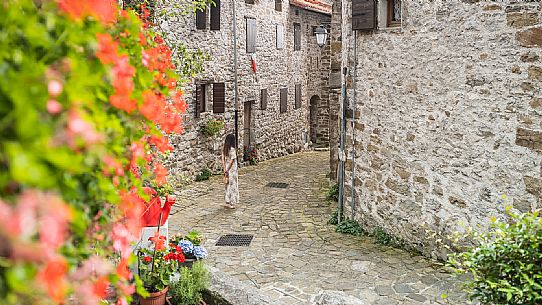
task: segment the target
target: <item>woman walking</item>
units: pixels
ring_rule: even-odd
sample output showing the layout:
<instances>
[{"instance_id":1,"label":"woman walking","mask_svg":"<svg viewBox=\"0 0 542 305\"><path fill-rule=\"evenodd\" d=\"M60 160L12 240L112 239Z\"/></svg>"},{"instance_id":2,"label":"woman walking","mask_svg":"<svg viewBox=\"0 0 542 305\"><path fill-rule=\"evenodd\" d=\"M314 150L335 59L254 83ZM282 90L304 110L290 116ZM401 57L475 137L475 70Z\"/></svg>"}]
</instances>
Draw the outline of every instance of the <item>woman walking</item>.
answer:
<instances>
[{"instance_id":1,"label":"woman walking","mask_svg":"<svg viewBox=\"0 0 542 305\"><path fill-rule=\"evenodd\" d=\"M239 200L238 181L238 175L237 156L235 146L235 136L232 134L228 134L225 139L222 156L222 160L224 171L225 193L225 207L228 208L234 209L236 204L238 204Z\"/></svg>"}]
</instances>

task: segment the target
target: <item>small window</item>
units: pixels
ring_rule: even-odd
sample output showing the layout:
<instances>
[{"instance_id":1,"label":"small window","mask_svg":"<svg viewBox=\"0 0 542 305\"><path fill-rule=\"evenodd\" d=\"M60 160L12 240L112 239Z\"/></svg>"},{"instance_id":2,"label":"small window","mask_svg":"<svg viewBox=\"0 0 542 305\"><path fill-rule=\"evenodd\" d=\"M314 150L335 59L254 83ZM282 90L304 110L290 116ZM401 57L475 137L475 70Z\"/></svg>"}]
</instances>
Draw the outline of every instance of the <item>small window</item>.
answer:
<instances>
[{"instance_id":1,"label":"small window","mask_svg":"<svg viewBox=\"0 0 542 305\"><path fill-rule=\"evenodd\" d=\"M294 51L302 50L301 49L301 25L298 23L294 23Z\"/></svg>"},{"instance_id":2,"label":"small window","mask_svg":"<svg viewBox=\"0 0 542 305\"><path fill-rule=\"evenodd\" d=\"M282 0L275 0L275 10L278 11L282 11Z\"/></svg>"},{"instance_id":3,"label":"small window","mask_svg":"<svg viewBox=\"0 0 542 305\"><path fill-rule=\"evenodd\" d=\"M254 4L254 0L245 0L245 3L250 4Z\"/></svg>"},{"instance_id":4,"label":"small window","mask_svg":"<svg viewBox=\"0 0 542 305\"><path fill-rule=\"evenodd\" d=\"M214 4L211 4L210 13L210 29L213 30L220 30L220 13L221 5L220 0L214 0Z\"/></svg>"},{"instance_id":5,"label":"small window","mask_svg":"<svg viewBox=\"0 0 542 305\"><path fill-rule=\"evenodd\" d=\"M283 49L284 47L284 28L282 24L277 24L276 27L276 45L277 49Z\"/></svg>"},{"instance_id":6,"label":"small window","mask_svg":"<svg viewBox=\"0 0 542 305\"><path fill-rule=\"evenodd\" d=\"M223 83L214 83L213 86L213 112L216 113L224 113L225 111L225 84Z\"/></svg>"},{"instance_id":7,"label":"small window","mask_svg":"<svg viewBox=\"0 0 542 305\"><path fill-rule=\"evenodd\" d=\"M287 111L287 102L288 88L281 88L280 91L280 113L283 113Z\"/></svg>"},{"instance_id":8,"label":"small window","mask_svg":"<svg viewBox=\"0 0 542 305\"><path fill-rule=\"evenodd\" d=\"M207 9L206 7L202 10L196 10L196 29L206 29L207 17Z\"/></svg>"},{"instance_id":9,"label":"small window","mask_svg":"<svg viewBox=\"0 0 542 305\"><path fill-rule=\"evenodd\" d=\"M387 26L390 27L397 27L401 26L401 0L387 0Z\"/></svg>"},{"instance_id":10,"label":"small window","mask_svg":"<svg viewBox=\"0 0 542 305\"><path fill-rule=\"evenodd\" d=\"M297 109L301 108L301 84L296 84L295 87L295 109Z\"/></svg>"},{"instance_id":11,"label":"small window","mask_svg":"<svg viewBox=\"0 0 542 305\"><path fill-rule=\"evenodd\" d=\"M261 89L260 100L260 106L261 110L265 110L267 108L267 104L268 96L267 89Z\"/></svg>"},{"instance_id":12,"label":"small window","mask_svg":"<svg viewBox=\"0 0 542 305\"><path fill-rule=\"evenodd\" d=\"M200 84L196 84L195 101L195 117L199 117L201 113L206 112L207 96L207 84L203 84L199 83Z\"/></svg>"},{"instance_id":13,"label":"small window","mask_svg":"<svg viewBox=\"0 0 542 305\"><path fill-rule=\"evenodd\" d=\"M255 53L256 51L256 19L252 18L247 18L246 21L246 28L247 32L246 33L247 53Z\"/></svg>"}]
</instances>

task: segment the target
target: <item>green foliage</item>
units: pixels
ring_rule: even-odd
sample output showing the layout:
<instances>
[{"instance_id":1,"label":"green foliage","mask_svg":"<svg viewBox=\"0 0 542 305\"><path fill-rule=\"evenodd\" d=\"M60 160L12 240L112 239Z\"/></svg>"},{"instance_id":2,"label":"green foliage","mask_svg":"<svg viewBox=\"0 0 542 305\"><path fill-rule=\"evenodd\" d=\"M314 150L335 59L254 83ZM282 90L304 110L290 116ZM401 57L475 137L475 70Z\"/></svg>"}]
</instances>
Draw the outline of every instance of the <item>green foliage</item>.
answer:
<instances>
[{"instance_id":1,"label":"green foliage","mask_svg":"<svg viewBox=\"0 0 542 305\"><path fill-rule=\"evenodd\" d=\"M182 267L180 271L180 276L179 281L171 283L169 292L172 298L173 304L180 305L194 305L199 304L199 302L202 298L202 292L208 287L210 279L210 275L201 260L194 263L191 269L189 268Z\"/></svg>"},{"instance_id":2,"label":"green foliage","mask_svg":"<svg viewBox=\"0 0 542 305\"><path fill-rule=\"evenodd\" d=\"M160 184L152 183L152 188L157 191L158 196L162 196L163 197L172 194L174 190L171 184L169 183Z\"/></svg>"},{"instance_id":3,"label":"green foliage","mask_svg":"<svg viewBox=\"0 0 542 305\"><path fill-rule=\"evenodd\" d=\"M529 213L518 215L509 212L509 222L500 221L493 218L490 230L482 233L470 230L467 234L458 237L457 233L454 243L458 243L459 238L466 238L474 242L474 246L465 248L463 252L449 256L448 264L458 274L468 273L472 276L465 284L466 290L470 293L470 297L484 304L500 305L511 304L533 305L542 304L542 219L538 213Z\"/></svg>"},{"instance_id":4,"label":"green foliage","mask_svg":"<svg viewBox=\"0 0 542 305\"><path fill-rule=\"evenodd\" d=\"M335 225L339 224L338 223L338 209L333 212L333 213L330 217L328 221L328 224Z\"/></svg>"},{"instance_id":5,"label":"green foliage","mask_svg":"<svg viewBox=\"0 0 542 305\"><path fill-rule=\"evenodd\" d=\"M393 242L393 237L390 235L383 229L379 227L375 229L373 233L373 236L378 244L385 245L391 245Z\"/></svg>"},{"instance_id":6,"label":"green foliage","mask_svg":"<svg viewBox=\"0 0 542 305\"><path fill-rule=\"evenodd\" d=\"M196 176L195 180L198 181L202 181L207 180L212 176L212 172L208 169L206 168L204 169L203 169L201 173Z\"/></svg>"},{"instance_id":7,"label":"green foliage","mask_svg":"<svg viewBox=\"0 0 542 305\"><path fill-rule=\"evenodd\" d=\"M208 137L212 137L216 135L224 128L224 124L221 120L211 119L207 121L201 126L200 132L204 135Z\"/></svg>"},{"instance_id":8,"label":"green foliage","mask_svg":"<svg viewBox=\"0 0 542 305\"><path fill-rule=\"evenodd\" d=\"M353 235L356 236L361 236L364 232L364 231L360 224L356 220L350 219L345 219L339 223L336 228L336 232Z\"/></svg>"},{"instance_id":9,"label":"green foliage","mask_svg":"<svg viewBox=\"0 0 542 305\"><path fill-rule=\"evenodd\" d=\"M200 246L203 242L205 240L204 236L198 231L196 230L192 230L188 232L188 234L183 238L193 243L195 247L196 246Z\"/></svg>"},{"instance_id":10,"label":"green foliage","mask_svg":"<svg viewBox=\"0 0 542 305\"><path fill-rule=\"evenodd\" d=\"M337 183L336 183L330 187L328 191L326 196L327 200L332 200L330 201L338 202L339 198L339 188Z\"/></svg>"}]
</instances>

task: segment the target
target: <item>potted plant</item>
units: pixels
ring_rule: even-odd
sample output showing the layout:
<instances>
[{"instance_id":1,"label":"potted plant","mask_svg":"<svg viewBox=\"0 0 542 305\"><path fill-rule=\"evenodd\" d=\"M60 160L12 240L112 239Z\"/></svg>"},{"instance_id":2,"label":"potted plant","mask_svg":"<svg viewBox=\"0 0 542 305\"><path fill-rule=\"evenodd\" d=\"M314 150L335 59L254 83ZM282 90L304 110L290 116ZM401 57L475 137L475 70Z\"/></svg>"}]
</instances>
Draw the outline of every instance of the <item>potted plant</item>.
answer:
<instances>
[{"instance_id":1,"label":"potted plant","mask_svg":"<svg viewBox=\"0 0 542 305\"><path fill-rule=\"evenodd\" d=\"M154 247L151 249L141 249L138 256L138 272L143 284L149 295L144 296L140 296L140 305L164 305L166 301L166 295L168 291L171 277L179 268L179 267L185 260L181 247L166 247L166 237L161 235L157 231L154 236L149 238Z\"/></svg>"},{"instance_id":2,"label":"potted plant","mask_svg":"<svg viewBox=\"0 0 542 305\"><path fill-rule=\"evenodd\" d=\"M202 261L198 261L190 268L181 268L179 279L171 283L169 293L172 298L172 304L179 305L196 305L205 304L202 297L202 292L208 287L210 276Z\"/></svg>"},{"instance_id":3,"label":"potted plant","mask_svg":"<svg viewBox=\"0 0 542 305\"><path fill-rule=\"evenodd\" d=\"M182 266L190 268L195 261L207 258L208 254L207 250L202 246L204 240L204 236L197 231L193 230L183 237L180 237L183 235L176 235L172 238L172 242L176 245L181 248L185 256L185 261Z\"/></svg>"}]
</instances>

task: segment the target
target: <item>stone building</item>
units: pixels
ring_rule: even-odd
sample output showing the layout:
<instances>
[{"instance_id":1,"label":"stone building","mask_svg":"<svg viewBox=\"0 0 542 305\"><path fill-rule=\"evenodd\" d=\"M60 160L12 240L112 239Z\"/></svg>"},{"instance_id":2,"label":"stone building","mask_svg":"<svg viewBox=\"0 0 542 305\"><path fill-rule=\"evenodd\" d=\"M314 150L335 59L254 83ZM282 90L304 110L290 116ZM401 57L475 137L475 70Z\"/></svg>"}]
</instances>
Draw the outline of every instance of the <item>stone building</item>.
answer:
<instances>
[{"instance_id":1,"label":"stone building","mask_svg":"<svg viewBox=\"0 0 542 305\"><path fill-rule=\"evenodd\" d=\"M167 34L170 41L185 43L188 49L200 49L212 58L204 64L204 73L195 76L195 81L186 86L185 95L189 108L184 120L185 134L172 139L176 150L170 156L168 162L172 178L193 177L205 168L220 172L221 165L220 156L224 133L236 133L236 111L239 152L241 159L244 146L257 148L258 159L263 160L305 150L316 144L327 145L329 136L328 76L329 72L329 42L319 48L314 31L321 25L329 29L332 2L324 0L255 0L235 1L215 0L216 6L210 5L206 10L183 16L179 14L159 20L159 25ZM217 136L207 137L200 132L202 126L210 120L219 120L225 122L225 128Z\"/></svg>"},{"instance_id":2,"label":"stone building","mask_svg":"<svg viewBox=\"0 0 542 305\"><path fill-rule=\"evenodd\" d=\"M343 79L347 85L344 209L347 215L353 216L370 229L381 228L392 235L404 239L427 254L442 255L435 240L468 226L487 225L491 216L503 217L505 207L508 203L521 212L541 208L542 184L541 166L542 154L542 43L541 5L539 1L494 1L344 0L342 4L342 63L347 72Z\"/></svg>"}]
</instances>

